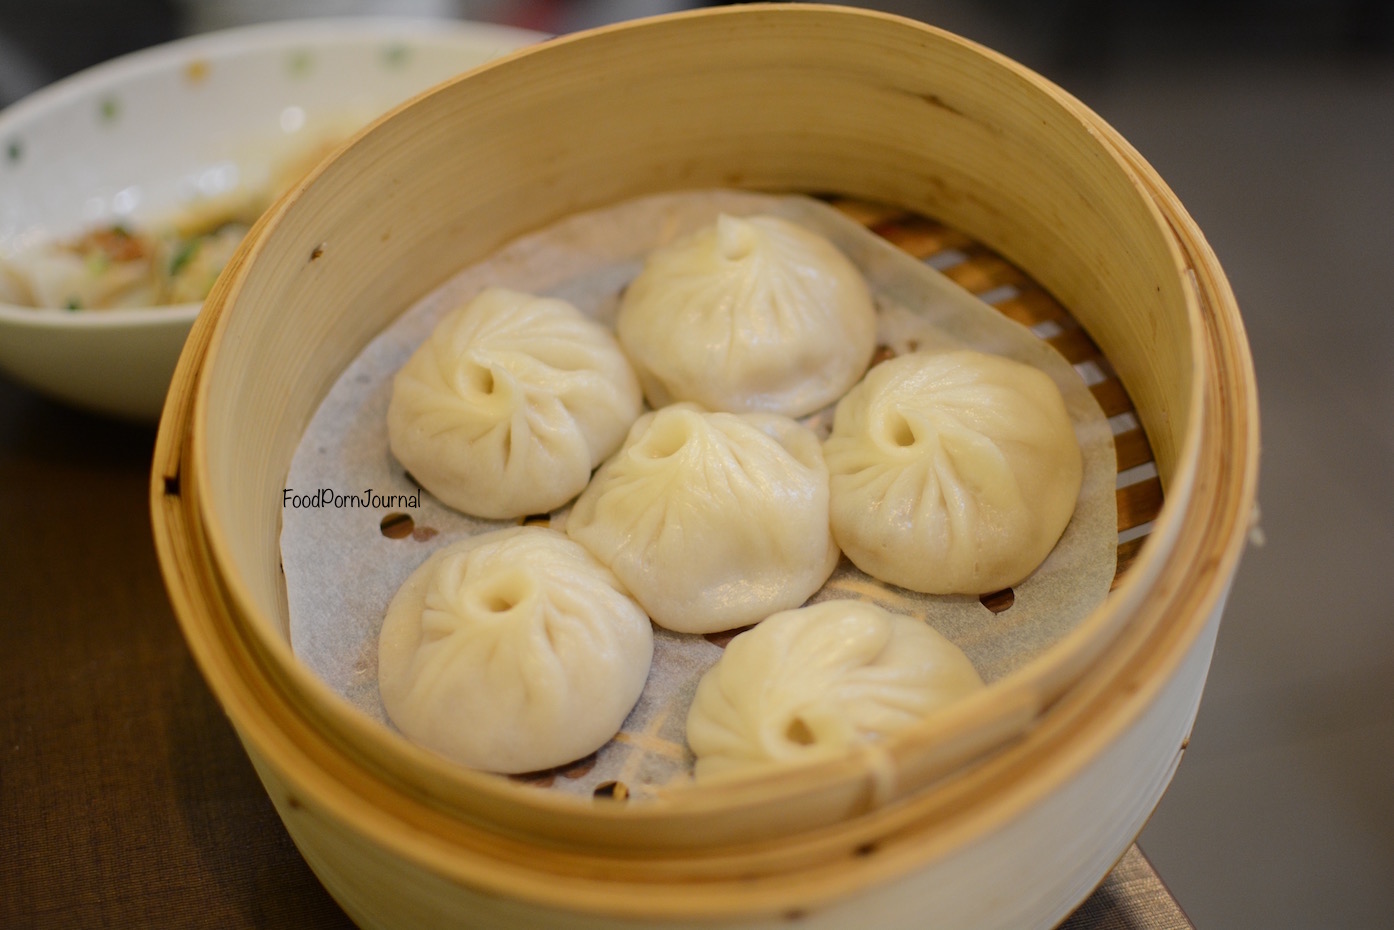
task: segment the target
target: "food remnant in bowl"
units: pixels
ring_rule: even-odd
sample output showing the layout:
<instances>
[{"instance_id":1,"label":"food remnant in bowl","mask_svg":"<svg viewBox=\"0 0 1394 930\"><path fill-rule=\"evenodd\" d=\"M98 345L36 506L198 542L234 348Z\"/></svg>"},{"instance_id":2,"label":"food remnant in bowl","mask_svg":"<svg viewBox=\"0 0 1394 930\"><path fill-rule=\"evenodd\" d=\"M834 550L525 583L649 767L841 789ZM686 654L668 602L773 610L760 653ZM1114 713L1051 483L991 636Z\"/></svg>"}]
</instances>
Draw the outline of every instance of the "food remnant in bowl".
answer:
<instances>
[{"instance_id":1,"label":"food remnant in bowl","mask_svg":"<svg viewBox=\"0 0 1394 930\"><path fill-rule=\"evenodd\" d=\"M70 310L125 305L149 305L155 302L154 273L157 244L148 237L135 235L122 224L92 230L70 241L47 245L10 262L0 263L0 297L11 303L27 306L58 307Z\"/></svg>"},{"instance_id":2,"label":"food remnant in bowl","mask_svg":"<svg viewBox=\"0 0 1394 930\"><path fill-rule=\"evenodd\" d=\"M166 306L202 302L261 212L330 150L331 144L323 142L307 147L278 166L265 189L237 192L202 200L170 218L138 228L124 222L95 226L71 238L45 242L0 261L0 300L21 306L86 310Z\"/></svg>"},{"instance_id":3,"label":"food remnant in bowl","mask_svg":"<svg viewBox=\"0 0 1394 930\"><path fill-rule=\"evenodd\" d=\"M72 239L45 244L0 264L0 297L21 306L92 310L173 305L202 301L265 205L260 202L242 205L220 204L215 208L208 207L159 232L133 230L122 223L98 227Z\"/></svg>"}]
</instances>

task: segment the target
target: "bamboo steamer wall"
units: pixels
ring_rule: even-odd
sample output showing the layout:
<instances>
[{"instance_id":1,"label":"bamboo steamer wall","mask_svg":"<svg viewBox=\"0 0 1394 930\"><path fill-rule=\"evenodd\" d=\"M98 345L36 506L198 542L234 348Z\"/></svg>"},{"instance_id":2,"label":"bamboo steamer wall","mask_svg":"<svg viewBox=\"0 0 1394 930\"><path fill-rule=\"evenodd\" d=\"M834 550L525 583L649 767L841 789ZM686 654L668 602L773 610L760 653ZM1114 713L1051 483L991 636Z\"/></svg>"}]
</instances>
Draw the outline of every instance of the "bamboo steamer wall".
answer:
<instances>
[{"instance_id":1,"label":"bamboo steamer wall","mask_svg":"<svg viewBox=\"0 0 1394 930\"><path fill-rule=\"evenodd\" d=\"M717 926L771 926L791 917L836 927L854 912L902 927L933 906L948 926L1048 926L1081 899L1133 839L1171 776L1199 700L1224 592L1239 555L1255 488L1257 420L1251 368L1234 300L1203 237L1153 171L1102 121L1050 83L991 52L915 22L861 11L792 5L708 10L598 30L529 49L428 92L367 129L265 216L217 286L185 350L162 424L151 491L156 537L172 598L192 649L307 860L353 916L367 926L664 925L690 919ZM659 190L714 185L837 193L894 204L935 217L998 250L1045 286L1083 324L1127 386L1152 445L1168 501L1134 567L1100 610L1046 655L934 722L863 753L771 779L684 793L648 805L580 804L449 766L360 716L293 660L278 555L280 491L296 442L329 386L364 344L421 295L511 238L576 211Z\"/></svg>"}]
</instances>

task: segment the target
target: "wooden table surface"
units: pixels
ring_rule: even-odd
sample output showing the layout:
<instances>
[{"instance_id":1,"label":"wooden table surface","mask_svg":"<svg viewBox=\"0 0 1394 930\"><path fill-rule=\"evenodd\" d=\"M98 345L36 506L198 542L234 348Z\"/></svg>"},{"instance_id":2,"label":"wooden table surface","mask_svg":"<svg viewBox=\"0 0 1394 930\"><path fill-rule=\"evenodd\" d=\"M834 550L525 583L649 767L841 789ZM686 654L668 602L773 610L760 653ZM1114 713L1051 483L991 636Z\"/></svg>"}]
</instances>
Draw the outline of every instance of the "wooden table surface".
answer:
<instances>
[{"instance_id":1,"label":"wooden table surface","mask_svg":"<svg viewBox=\"0 0 1394 930\"><path fill-rule=\"evenodd\" d=\"M352 925L310 872L285 832L229 724L204 683L181 637L158 572L147 510L147 480L155 430L91 417L42 398L0 377L0 890L0 928L166 927L235 929L245 927L348 928ZM1063 925L1070 930L1178 930L1191 926L1135 846L1093 896Z\"/></svg>"}]
</instances>

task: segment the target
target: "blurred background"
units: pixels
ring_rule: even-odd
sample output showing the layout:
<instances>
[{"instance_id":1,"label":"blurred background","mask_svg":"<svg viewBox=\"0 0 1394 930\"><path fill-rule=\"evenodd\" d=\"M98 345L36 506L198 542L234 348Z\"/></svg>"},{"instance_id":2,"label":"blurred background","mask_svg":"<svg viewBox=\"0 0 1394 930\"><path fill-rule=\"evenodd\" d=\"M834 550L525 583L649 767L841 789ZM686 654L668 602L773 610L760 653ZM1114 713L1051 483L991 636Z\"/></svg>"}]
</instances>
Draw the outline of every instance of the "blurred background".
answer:
<instances>
[{"instance_id":1,"label":"blurred background","mask_svg":"<svg viewBox=\"0 0 1394 930\"><path fill-rule=\"evenodd\" d=\"M1247 323L1258 370L1264 445L1260 498L1265 546L1250 548L1235 582L1189 753L1140 844L1199 928L1388 928L1394 909L1394 608L1382 592L1394 562L1394 226L1394 1L1094 0L888 0L866 4L917 18L979 41L1051 77L1104 116L1150 160L1198 220L1230 276ZM693 5L689 0L294 0L128 0L124 2L0 0L0 106L87 65L180 35L264 19L371 12L464 18L562 32ZM97 429L95 438L138 447L154 439L148 430L111 424ZM0 383L11 410L22 388Z\"/></svg>"}]
</instances>

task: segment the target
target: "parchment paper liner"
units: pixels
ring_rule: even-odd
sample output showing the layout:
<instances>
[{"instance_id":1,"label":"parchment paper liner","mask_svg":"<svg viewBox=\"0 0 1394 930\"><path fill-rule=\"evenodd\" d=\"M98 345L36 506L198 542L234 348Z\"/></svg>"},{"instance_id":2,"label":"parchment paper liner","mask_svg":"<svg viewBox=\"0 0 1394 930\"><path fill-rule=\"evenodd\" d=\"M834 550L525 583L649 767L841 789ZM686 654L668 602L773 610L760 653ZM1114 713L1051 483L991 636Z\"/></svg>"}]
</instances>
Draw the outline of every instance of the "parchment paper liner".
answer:
<instances>
[{"instance_id":1,"label":"parchment paper liner","mask_svg":"<svg viewBox=\"0 0 1394 930\"><path fill-rule=\"evenodd\" d=\"M996 681L1048 649L1105 599L1116 570L1116 462L1110 425L1079 374L1049 345L933 270L818 200L730 191L702 191L652 196L575 216L512 243L479 264L464 270L405 312L346 368L311 421L292 461L285 488L297 495L411 495L418 491L388 450L386 419L392 377L445 313L491 284L565 298L601 322L612 323L623 286L637 274L646 252L714 220L717 215L779 214L829 238L862 269L877 299L879 343L898 353L966 346L1024 361L1045 371L1060 386L1084 454L1084 481L1074 518L1050 556L1027 580L1013 588L1013 606L996 614L974 597L921 595L875 581L844 560L811 602L840 597L870 599L891 610L920 616L964 650L987 682ZM429 554L459 538L521 522L476 520L444 506L422 490L411 536L390 539L379 530L386 508L350 505L284 509L281 544L295 654L355 706L390 728L377 688L377 640L386 606L401 583ZM641 798L689 780L692 759L684 740L684 720L699 678L721 655L724 638L676 634L656 628L653 665L643 694L618 735L587 760L527 779L542 787L587 796L608 782L621 782L631 798ZM821 436L831 427L831 407L805 419ZM548 516L553 527L564 528L566 508Z\"/></svg>"}]
</instances>

